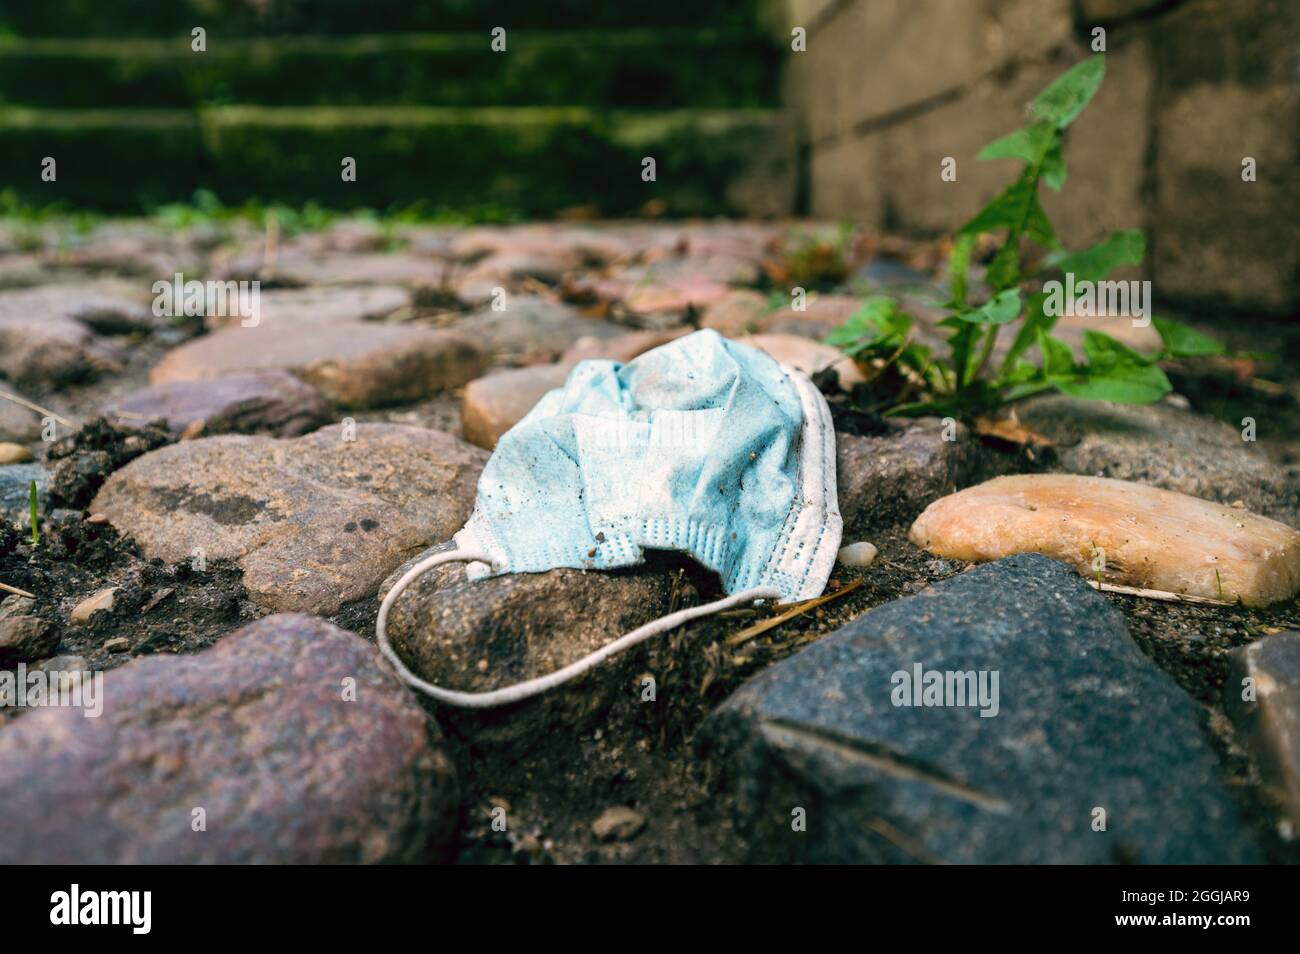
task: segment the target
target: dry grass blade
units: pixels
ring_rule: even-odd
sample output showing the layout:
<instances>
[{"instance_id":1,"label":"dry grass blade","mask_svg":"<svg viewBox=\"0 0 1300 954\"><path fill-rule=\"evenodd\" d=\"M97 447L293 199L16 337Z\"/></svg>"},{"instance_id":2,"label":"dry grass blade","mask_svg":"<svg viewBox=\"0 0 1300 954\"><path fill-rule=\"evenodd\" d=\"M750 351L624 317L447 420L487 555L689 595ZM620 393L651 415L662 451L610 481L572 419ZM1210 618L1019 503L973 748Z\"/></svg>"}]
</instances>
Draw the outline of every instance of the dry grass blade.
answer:
<instances>
[{"instance_id":1,"label":"dry grass blade","mask_svg":"<svg viewBox=\"0 0 1300 954\"><path fill-rule=\"evenodd\" d=\"M1101 582L1094 580L1085 580L1089 585L1098 590L1170 602L1179 602L1202 605L1225 606L1237 606L1236 602L1192 595L1179 594L1167 591L1162 591Z\"/></svg>"},{"instance_id":2,"label":"dry grass blade","mask_svg":"<svg viewBox=\"0 0 1300 954\"><path fill-rule=\"evenodd\" d=\"M836 591L813 599L793 604L777 616L761 621L726 638L726 645L732 647L742 644L755 637L776 627L793 618L847 594L858 588L863 581L858 579Z\"/></svg>"},{"instance_id":3,"label":"dry grass blade","mask_svg":"<svg viewBox=\"0 0 1300 954\"><path fill-rule=\"evenodd\" d=\"M35 599L35 594L26 591L0 582L0 590L23 597Z\"/></svg>"},{"instance_id":4,"label":"dry grass blade","mask_svg":"<svg viewBox=\"0 0 1300 954\"><path fill-rule=\"evenodd\" d=\"M40 414L51 418L67 427L74 427L73 423L48 409L27 400L17 395L4 391L0 390L0 398L5 399L23 406Z\"/></svg>"},{"instance_id":5,"label":"dry grass blade","mask_svg":"<svg viewBox=\"0 0 1300 954\"><path fill-rule=\"evenodd\" d=\"M905 835L896 828L878 816L868 823L867 827L881 836L904 852L917 860L927 864L936 865L947 864L944 860L913 839Z\"/></svg>"},{"instance_id":6,"label":"dry grass blade","mask_svg":"<svg viewBox=\"0 0 1300 954\"><path fill-rule=\"evenodd\" d=\"M998 419L985 416L976 417L975 430L977 434L997 439L1015 445L1024 446L1049 447L1055 445L1052 440L1034 429L1020 422L1014 410L1006 417Z\"/></svg>"},{"instance_id":7,"label":"dry grass blade","mask_svg":"<svg viewBox=\"0 0 1300 954\"><path fill-rule=\"evenodd\" d=\"M132 420L149 421L158 418L157 414L151 415L127 411L119 410L114 412L114 416L119 418Z\"/></svg>"}]
</instances>

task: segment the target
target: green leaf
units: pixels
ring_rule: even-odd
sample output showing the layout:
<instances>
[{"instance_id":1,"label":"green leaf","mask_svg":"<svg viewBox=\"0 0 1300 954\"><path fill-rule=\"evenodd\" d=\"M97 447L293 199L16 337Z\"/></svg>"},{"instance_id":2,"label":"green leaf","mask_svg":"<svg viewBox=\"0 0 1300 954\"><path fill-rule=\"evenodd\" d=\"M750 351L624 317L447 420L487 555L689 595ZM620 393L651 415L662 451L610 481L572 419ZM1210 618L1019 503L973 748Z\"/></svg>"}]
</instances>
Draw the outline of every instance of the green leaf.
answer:
<instances>
[{"instance_id":1,"label":"green leaf","mask_svg":"<svg viewBox=\"0 0 1300 954\"><path fill-rule=\"evenodd\" d=\"M1050 122L1037 122L1013 132L985 146L977 155L977 159L984 160L1003 158L1017 158L1032 164L1042 162L1052 148L1056 137L1056 127Z\"/></svg>"},{"instance_id":2,"label":"green leaf","mask_svg":"<svg viewBox=\"0 0 1300 954\"><path fill-rule=\"evenodd\" d=\"M956 416L960 410L960 404L954 399L950 398L941 400L909 403L896 405L885 412L884 417L912 417L933 416L937 417Z\"/></svg>"},{"instance_id":3,"label":"green leaf","mask_svg":"<svg viewBox=\"0 0 1300 954\"><path fill-rule=\"evenodd\" d=\"M914 323L914 317L898 308L893 298L877 297L866 300L860 309L827 335L824 342L839 348L852 358L867 354L894 353L905 346Z\"/></svg>"},{"instance_id":4,"label":"green leaf","mask_svg":"<svg viewBox=\"0 0 1300 954\"><path fill-rule=\"evenodd\" d=\"M1030 197L1024 222L1025 233L1032 239L1047 248L1057 248L1061 245L1035 191Z\"/></svg>"},{"instance_id":5,"label":"green leaf","mask_svg":"<svg viewBox=\"0 0 1300 954\"><path fill-rule=\"evenodd\" d=\"M1044 378L1013 386L1002 394L1003 403L1009 403L1057 387L1057 383Z\"/></svg>"},{"instance_id":6,"label":"green leaf","mask_svg":"<svg viewBox=\"0 0 1300 954\"><path fill-rule=\"evenodd\" d=\"M996 294L981 306L964 311L955 316L961 321L982 325L1000 325L1008 323L1019 315L1021 306L1020 289L1012 288Z\"/></svg>"},{"instance_id":7,"label":"green leaf","mask_svg":"<svg viewBox=\"0 0 1300 954\"><path fill-rule=\"evenodd\" d=\"M1109 336L1095 331L1084 331L1084 350L1089 363L1082 367L1075 366L1071 378L1052 377L1059 389L1069 395L1085 399L1138 404L1155 402L1173 389L1164 372L1149 359Z\"/></svg>"},{"instance_id":8,"label":"green leaf","mask_svg":"<svg viewBox=\"0 0 1300 954\"><path fill-rule=\"evenodd\" d=\"M1026 311L1026 317L1003 362L1003 369L1011 367L1013 362L1031 346L1036 343L1039 331L1048 332L1055 325L1057 318L1046 313L1045 306L1048 297L1046 293L1040 292L1030 296Z\"/></svg>"},{"instance_id":9,"label":"green leaf","mask_svg":"<svg viewBox=\"0 0 1300 954\"><path fill-rule=\"evenodd\" d=\"M950 329L953 333L949 335L948 342L950 350L950 359L958 388L967 382L972 371L974 348L980 329L978 325L963 321L954 315L939 322L939 326Z\"/></svg>"},{"instance_id":10,"label":"green leaf","mask_svg":"<svg viewBox=\"0 0 1300 954\"><path fill-rule=\"evenodd\" d=\"M863 334L863 329L855 325L851 317L842 324L831 330L824 339L824 343L835 347L846 348L857 345L861 341Z\"/></svg>"},{"instance_id":11,"label":"green leaf","mask_svg":"<svg viewBox=\"0 0 1300 954\"><path fill-rule=\"evenodd\" d=\"M974 247L974 237L969 235L962 235L955 241L949 264L949 272L951 284L951 299L954 306L958 308L965 306L967 293L970 258Z\"/></svg>"},{"instance_id":12,"label":"green leaf","mask_svg":"<svg viewBox=\"0 0 1300 954\"><path fill-rule=\"evenodd\" d=\"M1022 359L1017 361L1011 369L997 381L996 386L1001 387L1012 385L1019 385L1036 380L1041 379L1043 375L1043 370L1030 362Z\"/></svg>"},{"instance_id":13,"label":"green leaf","mask_svg":"<svg viewBox=\"0 0 1300 954\"><path fill-rule=\"evenodd\" d=\"M1156 316L1153 321L1168 354L1173 357L1187 358L1220 355L1226 353L1223 345L1181 323Z\"/></svg>"},{"instance_id":14,"label":"green leaf","mask_svg":"<svg viewBox=\"0 0 1300 954\"><path fill-rule=\"evenodd\" d=\"M997 289L1005 289L1018 286L1021 278L1020 271L1020 247L1019 236L1016 234L1008 237L986 269L985 278L988 284Z\"/></svg>"},{"instance_id":15,"label":"green leaf","mask_svg":"<svg viewBox=\"0 0 1300 954\"><path fill-rule=\"evenodd\" d=\"M868 301L863 310L866 320L873 326L879 329L883 335L899 341L905 338L910 331L914 323L912 316L898 308L894 300L889 298L876 298Z\"/></svg>"},{"instance_id":16,"label":"green leaf","mask_svg":"<svg viewBox=\"0 0 1300 954\"><path fill-rule=\"evenodd\" d=\"M1048 86L1031 104L1031 113L1035 118L1052 124L1059 129L1067 128L1091 100L1099 88L1105 73L1105 58L1101 55L1094 55L1074 66Z\"/></svg>"},{"instance_id":17,"label":"green leaf","mask_svg":"<svg viewBox=\"0 0 1300 954\"><path fill-rule=\"evenodd\" d=\"M1126 265L1140 265L1145 256L1146 247L1145 234L1140 230L1126 230L1116 232L1085 250L1049 258L1048 263L1062 272L1074 273L1076 282L1095 282L1104 279L1112 269Z\"/></svg>"},{"instance_id":18,"label":"green leaf","mask_svg":"<svg viewBox=\"0 0 1300 954\"><path fill-rule=\"evenodd\" d=\"M1153 365L1144 366L1122 365L1100 373L1088 373L1071 380L1057 382L1057 386L1062 392L1082 399L1135 404L1153 403L1172 391L1172 386L1161 369Z\"/></svg>"},{"instance_id":19,"label":"green leaf","mask_svg":"<svg viewBox=\"0 0 1300 954\"><path fill-rule=\"evenodd\" d=\"M1030 170L1027 169L1006 189L987 205L960 230L959 235L976 235L1005 228L1010 229L1019 228L1023 220L1028 201L1034 190L1036 184Z\"/></svg>"},{"instance_id":20,"label":"green leaf","mask_svg":"<svg viewBox=\"0 0 1300 954\"><path fill-rule=\"evenodd\" d=\"M1048 249L1060 246L1037 196L1037 175L1034 167L1026 167L1017 180L965 225L959 234L963 236L971 236L1002 229L1007 229L1006 239L986 270L986 280L995 290L1002 290L1018 284L1020 280L1020 238L1023 233Z\"/></svg>"},{"instance_id":21,"label":"green leaf","mask_svg":"<svg viewBox=\"0 0 1300 954\"><path fill-rule=\"evenodd\" d=\"M1090 368L1104 370L1121 367L1144 367L1153 364L1152 359L1130 348L1111 336L1098 331L1086 330L1083 335L1083 346Z\"/></svg>"},{"instance_id":22,"label":"green leaf","mask_svg":"<svg viewBox=\"0 0 1300 954\"><path fill-rule=\"evenodd\" d=\"M1058 137L1044 157L1041 168L1042 180L1052 189L1059 192L1062 188L1066 180L1066 169L1063 157L1061 139Z\"/></svg>"},{"instance_id":23,"label":"green leaf","mask_svg":"<svg viewBox=\"0 0 1300 954\"><path fill-rule=\"evenodd\" d=\"M1049 377L1070 377L1074 372L1075 365L1073 355L1068 345L1044 331L1040 330L1037 337L1037 343L1043 359L1043 371Z\"/></svg>"}]
</instances>

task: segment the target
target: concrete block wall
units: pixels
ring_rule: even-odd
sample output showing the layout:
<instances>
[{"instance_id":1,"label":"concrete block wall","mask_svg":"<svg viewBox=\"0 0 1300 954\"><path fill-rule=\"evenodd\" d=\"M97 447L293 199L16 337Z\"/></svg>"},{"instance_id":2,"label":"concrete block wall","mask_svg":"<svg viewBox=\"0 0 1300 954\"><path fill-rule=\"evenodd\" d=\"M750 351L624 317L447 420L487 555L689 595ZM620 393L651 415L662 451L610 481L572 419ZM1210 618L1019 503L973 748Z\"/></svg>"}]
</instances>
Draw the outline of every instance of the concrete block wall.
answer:
<instances>
[{"instance_id":1,"label":"concrete block wall","mask_svg":"<svg viewBox=\"0 0 1300 954\"><path fill-rule=\"evenodd\" d=\"M1061 194L1044 189L1044 203L1069 247L1081 247L1118 228L1144 228L1150 241L1146 272L1163 301L1200 309L1290 317L1300 309L1300 5L1292 0L773 0L769 20L788 45L795 26L806 30L807 51L788 53L783 92L798 121L807 161L807 204L812 214L920 235L942 234L959 227L1012 178L1019 167L1011 160L976 162L981 146L1025 123L1027 102L1054 78L1088 53L1094 27L1106 29L1107 75L1098 97L1070 130L1066 147L1069 178ZM945 156L957 159L957 182L944 182L939 174ZM1256 182L1242 181L1242 159L1256 159Z\"/></svg>"}]
</instances>

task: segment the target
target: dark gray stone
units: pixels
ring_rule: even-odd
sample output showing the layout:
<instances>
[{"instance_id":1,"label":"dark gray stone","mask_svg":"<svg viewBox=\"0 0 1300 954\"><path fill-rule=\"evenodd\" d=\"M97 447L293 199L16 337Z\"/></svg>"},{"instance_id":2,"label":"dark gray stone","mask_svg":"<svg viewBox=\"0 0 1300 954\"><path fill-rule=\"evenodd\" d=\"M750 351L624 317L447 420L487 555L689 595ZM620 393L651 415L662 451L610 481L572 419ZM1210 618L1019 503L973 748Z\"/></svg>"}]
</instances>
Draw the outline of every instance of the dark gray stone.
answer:
<instances>
[{"instance_id":1,"label":"dark gray stone","mask_svg":"<svg viewBox=\"0 0 1300 954\"><path fill-rule=\"evenodd\" d=\"M1225 709L1250 748L1268 789L1280 808L1279 830L1284 839L1291 840L1300 835L1300 632L1293 631L1267 637L1231 651L1229 673L1224 689Z\"/></svg>"},{"instance_id":2,"label":"dark gray stone","mask_svg":"<svg viewBox=\"0 0 1300 954\"><path fill-rule=\"evenodd\" d=\"M899 426L895 433L879 436L860 436L836 433L838 498L846 540L863 538L874 532L910 522L933 501L977 481L981 472L981 447L965 427L956 424L953 441L944 441L944 425L938 418L922 418Z\"/></svg>"},{"instance_id":3,"label":"dark gray stone","mask_svg":"<svg viewBox=\"0 0 1300 954\"><path fill-rule=\"evenodd\" d=\"M433 858L453 834L459 807L453 769L432 723L372 645L315 617L294 614L264 618L222 639L214 648L195 655L143 657L104 675L99 718L72 707L33 709L0 731L0 809L6 834L0 840L0 862L106 864L415 862ZM206 830L193 830L196 808L204 808ZM354 680L355 695L347 697L345 680Z\"/></svg>"},{"instance_id":4,"label":"dark gray stone","mask_svg":"<svg viewBox=\"0 0 1300 954\"><path fill-rule=\"evenodd\" d=\"M1270 460L1257 443L1243 440L1241 431L1209 416L1195 414L1167 402L1149 405L1125 405L1086 401L1062 395L1047 395L1016 404L1015 409L1020 422L1050 438L1056 445L1058 469L1071 473L1133 481L1222 503L1241 501L1253 512L1296 525L1300 516L1300 480Z\"/></svg>"},{"instance_id":5,"label":"dark gray stone","mask_svg":"<svg viewBox=\"0 0 1300 954\"><path fill-rule=\"evenodd\" d=\"M463 563L438 566L404 591L389 613L389 634L395 650L415 673L441 687L468 692L486 692L555 671L594 651L614 639L671 611L673 590L671 567L687 565L684 559L655 553L643 565L611 571L589 571L561 568L541 573L508 574L468 582ZM640 690L636 677L648 667L656 673L668 669L668 639L652 640L643 651L624 653L572 683L525 702L483 711L446 709L442 712L459 735L500 742L532 737L553 730L570 731L604 715L619 692L631 696ZM452 546L446 543L428 550L397 569L380 587L380 599L416 561ZM679 583L681 606L698 602L698 591L689 579Z\"/></svg>"},{"instance_id":6,"label":"dark gray stone","mask_svg":"<svg viewBox=\"0 0 1300 954\"><path fill-rule=\"evenodd\" d=\"M988 564L874 610L751 680L708 719L701 731L702 746L731 790L757 859L828 862L1071 863L1184 863L1245 862L1257 857L1203 734L1200 708L1136 648L1118 611L1063 564L1032 553ZM998 672L998 714L982 718L978 706L895 707L893 676L918 664L928 671ZM792 831L792 812L806 809L807 831ZM1092 830L1095 808L1106 810L1106 831Z\"/></svg>"}]
</instances>

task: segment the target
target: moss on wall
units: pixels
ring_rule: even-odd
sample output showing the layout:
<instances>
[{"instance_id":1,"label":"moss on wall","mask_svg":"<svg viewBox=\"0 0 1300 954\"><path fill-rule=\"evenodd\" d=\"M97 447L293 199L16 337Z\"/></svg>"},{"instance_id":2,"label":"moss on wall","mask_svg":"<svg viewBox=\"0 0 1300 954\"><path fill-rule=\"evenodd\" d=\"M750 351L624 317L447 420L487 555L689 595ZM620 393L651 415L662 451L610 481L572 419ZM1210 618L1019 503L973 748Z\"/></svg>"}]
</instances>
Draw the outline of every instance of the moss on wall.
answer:
<instances>
[{"instance_id":1,"label":"moss on wall","mask_svg":"<svg viewBox=\"0 0 1300 954\"><path fill-rule=\"evenodd\" d=\"M575 105L644 108L772 106L778 102L779 51L772 43L745 32L705 29L543 33L522 31L511 36L508 55L491 53L486 34L448 34L353 37L228 38L210 35L206 53L191 52L188 39L0 40L0 101L23 105L66 108L175 107L244 103L267 105L375 105L390 104L472 106Z\"/></svg>"},{"instance_id":2,"label":"moss on wall","mask_svg":"<svg viewBox=\"0 0 1300 954\"><path fill-rule=\"evenodd\" d=\"M231 203L257 198L292 203L312 201L331 208L407 206L418 202L431 209L497 205L533 215L548 215L573 206L593 206L606 216L634 213L650 200L661 199L671 214L736 213L727 192L738 173L768 149L787 149L779 112L757 110L652 113L598 112L580 108L301 108L223 107L199 111L78 111L0 110L0 177L22 200L129 212L164 201L188 199L196 188L205 187ZM58 159L58 182L42 183L39 173L44 155ZM648 154L658 159L658 181L641 181L641 159ZM344 183L339 172L345 155L357 161L357 181Z\"/></svg>"}]
</instances>

